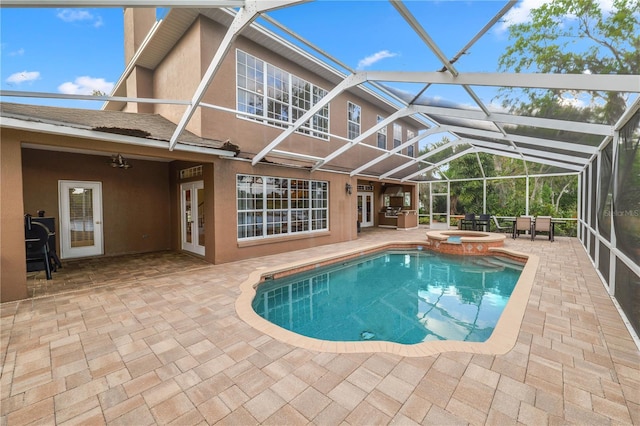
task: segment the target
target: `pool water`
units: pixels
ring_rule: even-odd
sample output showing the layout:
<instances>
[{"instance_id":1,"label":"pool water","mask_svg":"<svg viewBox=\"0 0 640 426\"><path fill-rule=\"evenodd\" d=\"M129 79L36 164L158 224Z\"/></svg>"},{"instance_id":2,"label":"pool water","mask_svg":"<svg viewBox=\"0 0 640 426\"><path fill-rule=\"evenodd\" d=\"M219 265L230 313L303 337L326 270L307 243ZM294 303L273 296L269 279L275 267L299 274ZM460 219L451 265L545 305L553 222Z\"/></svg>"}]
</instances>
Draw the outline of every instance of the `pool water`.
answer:
<instances>
[{"instance_id":1,"label":"pool water","mask_svg":"<svg viewBox=\"0 0 640 426\"><path fill-rule=\"evenodd\" d=\"M304 336L333 341L358 341L377 340L408 344L414 344L434 340L449 340L482 342L489 338L513 290L523 268L522 264L501 257L485 256L462 257L417 250L413 251L389 251L336 265L325 267L279 279L265 281L258 288L252 306L258 315L279 326Z\"/></svg>"}]
</instances>

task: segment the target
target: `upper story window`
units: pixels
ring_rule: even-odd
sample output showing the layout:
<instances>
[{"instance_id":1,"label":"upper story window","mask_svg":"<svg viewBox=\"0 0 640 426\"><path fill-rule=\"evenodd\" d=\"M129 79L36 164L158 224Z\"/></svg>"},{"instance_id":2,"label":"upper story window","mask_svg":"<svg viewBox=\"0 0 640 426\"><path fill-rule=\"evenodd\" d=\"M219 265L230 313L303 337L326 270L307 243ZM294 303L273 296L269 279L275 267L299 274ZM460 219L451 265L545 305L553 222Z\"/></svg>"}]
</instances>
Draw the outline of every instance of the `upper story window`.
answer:
<instances>
[{"instance_id":1,"label":"upper story window","mask_svg":"<svg viewBox=\"0 0 640 426\"><path fill-rule=\"evenodd\" d=\"M414 157L414 145L412 144L407 147L407 155L411 157ZM415 136L415 135L414 131L408 129L407 132L407 141L408 141L412 140Z\"/></svg>"},{"instance_id":2,"label":"upper story window","mask_svg":"<svg viewBox=\"0 0 640 426\"><path fill-rule=\"evenodd\" d=\"M326 95L327 91L257 58L243 51L237 50L237 110L253 114L247 118L264 121L277 126L285 127L290 123L294 123L306 112ZM325 106L296 131L324 139L328 139L329 125L329 105Z\"/></svg>"},{"instance_id":3,"label":"upper story window","mask_svg":"<svg viewBox=\"0 0 640 426\"><path fill-rule=\"evenodd\" d=\"M378 148L385 149L387 149L387 128L388 127L384 126L377 132L377 144ZM377 116L377 123L383 122L384 118L380 116Z\"/></svg>"},{"instance_id":4,"label":"upper story window","mask_svg":"<svg viewBox=\"0 0 640 426\"><path fill-rule=\"evenodd\" d=\"M399 147L402 143L402 127L398 124L394 123L393 128L393 147L395 148Z\"/></svg>"},{"instance_id":5,"label":"upper story window","mask_svg":"<svg viewBox=\"0 0 640 426\"><path fill-rule=\"evenodd\" d=\"M348 101L348 139L353 139L357 138L360 134L361 124L361 107Z\"/></svg>"}]
</instances>

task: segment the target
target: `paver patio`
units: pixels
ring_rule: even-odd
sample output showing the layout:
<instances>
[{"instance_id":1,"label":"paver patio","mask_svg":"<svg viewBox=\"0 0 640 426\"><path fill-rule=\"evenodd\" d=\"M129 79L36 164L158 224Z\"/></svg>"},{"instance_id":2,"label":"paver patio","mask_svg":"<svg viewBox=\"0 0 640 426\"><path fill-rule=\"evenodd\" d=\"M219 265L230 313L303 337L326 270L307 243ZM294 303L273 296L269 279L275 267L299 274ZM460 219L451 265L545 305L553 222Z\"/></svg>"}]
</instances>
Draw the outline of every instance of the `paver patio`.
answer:
<instances>
[{"instance_id":1,"label":"paver patio","mask_svg":"<svg viewBox=\"0 0 640 426\"><path fill-rule=\"evenodd\" d=\"M402 231L376 229L362 232L356 241L219 265L208 265L198 261L190 267L179 258L177 269L164 269L142 258L128 274L93 276L90 287L69 286L75 290L1 305L1 425L53 424L176 425L219 424L239 425L254 424L357 424L533 424L640 424L640 353L577 238L558 237L553 244L545 240L507 239L506 246L515 250L536 253L541 259L516 345L505 355L475 355L451 352L423 358L406 358L386 353L341 354L316 352L291 346L258 332L238 318L234 305L239 293L238 285L257 267L270 266L386 240L424 241L424 230Z\"/></svg>"}]
</instances>

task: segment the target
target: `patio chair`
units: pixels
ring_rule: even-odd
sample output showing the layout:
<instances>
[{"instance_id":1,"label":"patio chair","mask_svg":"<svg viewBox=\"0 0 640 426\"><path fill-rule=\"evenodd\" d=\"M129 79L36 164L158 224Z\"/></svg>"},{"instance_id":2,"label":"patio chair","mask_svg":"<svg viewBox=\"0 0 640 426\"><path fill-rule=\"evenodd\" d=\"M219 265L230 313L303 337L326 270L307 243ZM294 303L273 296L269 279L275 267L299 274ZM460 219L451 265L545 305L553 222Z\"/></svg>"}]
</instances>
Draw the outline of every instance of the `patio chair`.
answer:
<instances>
[{"instance_id":1,"label":"patio chair","mask_svg":"<svg viewBox=\"0 0 640 426\"><path fill-rule=\"evenodd\" d=\"M496 230L499 232L503 232L505 233L512 234L513 232L513 224L511 223L503 225L501 225L498 221L497 217L494 215L492 218L494 222Z\"/></svg>"},{"instance_id":2,"label":"patio chair","mask_svg":"<svg viewBox=\"0 0 640 426\"><path fill-rule=\"evenodd\" d=\"M480 214L477 220L476 221L476 229L478 230L482 230L486 232L490 231L490 224L491 216L488 214Z\"/></svg>"},{"instance_id":3,"label":"patio chair","mask_svg":"<svg viewBox=\"0 0 640 426\"><path fill-rule=\"evenodd\" d=\"M476 223L475 214L476 213L468 213L467 215L466 213L464 219L462 219L462 225L461 229L466 230L475 230Z\"/></svg>"},{"instance_id":4,"label":"patio chair","mask_svg":"<svg viewBox=\"0 0 640 426\"><path fill-rule=\"evenodd\" d=\"M532 221L530 216L521 216L516 218L516 222L514 231L513 238L517 238L521 232L531 232Z\"/></svg>"},{"instance_id":5,"label":"patio chair","mask_svg":"<svg viewBox=\"0 0 640 426\"><path fill-rule=\"evenodd\" d=\"M531 239L535 240L536 235L539 233L547 233L549 241L553 241L553 236L551 220L551 216L536 216L531 235Z\"/></svg>"}]
</instances>

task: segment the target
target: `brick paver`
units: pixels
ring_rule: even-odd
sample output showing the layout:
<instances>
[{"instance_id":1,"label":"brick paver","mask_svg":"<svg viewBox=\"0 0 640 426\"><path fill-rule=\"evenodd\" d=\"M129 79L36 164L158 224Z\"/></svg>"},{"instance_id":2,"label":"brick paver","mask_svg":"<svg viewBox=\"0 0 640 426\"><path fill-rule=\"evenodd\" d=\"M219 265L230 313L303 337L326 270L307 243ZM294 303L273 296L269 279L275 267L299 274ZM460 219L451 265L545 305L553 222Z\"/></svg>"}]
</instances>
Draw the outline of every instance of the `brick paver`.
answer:
<instances>
[{"instance_id":1,"label":"brick paver","mask_svg":"<svg viewBox=\"0 0 640 426\"><path fill-rule=\"evenodd\" d=\"M405 358L387 353L338 354L301 349L264 335L240 320L233 307L241 284L253 269L313 257L376 242L395 240L424 240L424 229L404 232L364 229L357 241L220 265L210 265L189 256L163 253L121 264L120 269L135 268L135 274L96 272L86 281L87 268L48 284L31 277L30 293L40 297L0 305L1 327L0 425L52 424L56 423L130 425L161 424L408 424L640 424L640 353L577 239L558 237L552 244L545 240L507 239L507 247L541 256L539 265L516 345L504 355L477 355L451 352L423 358Z\"/></svg>"}]
</instances>

